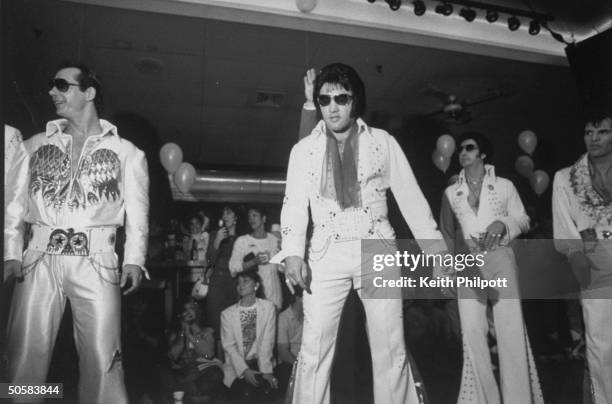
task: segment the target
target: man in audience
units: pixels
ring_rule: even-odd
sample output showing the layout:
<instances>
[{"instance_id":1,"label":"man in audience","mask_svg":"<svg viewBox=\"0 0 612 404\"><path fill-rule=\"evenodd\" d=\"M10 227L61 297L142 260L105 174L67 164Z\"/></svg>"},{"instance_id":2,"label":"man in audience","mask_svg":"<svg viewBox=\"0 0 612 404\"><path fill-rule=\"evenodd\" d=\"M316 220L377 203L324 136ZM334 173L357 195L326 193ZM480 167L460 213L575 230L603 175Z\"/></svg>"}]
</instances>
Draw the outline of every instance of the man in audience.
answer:
<instances>
[{"instance_id":1,"label":"man in audience","mask_svg":"<svg viewBox=\"0 0 612 404\"><path fill-rule=\"evenodd\" d=\"M555 245L560 252L566 255L573 271L581 286L581 297L586 336L587 352L587 359L590 376L592 399L595 404L612 402L612 328L609 323L612 318L612 109L609 105L590 112L585 120L584 140L587 151L573 165L556 172L553 185L553 218Z\"/></svg>"},{"instance_id":2,"label":"man in audience","mask_svg":"<svg viewBox=\"0 0 612 404\"><path fill-rule=\"evenodd\" d=\"M10 270L19 281L15 287L8 323L8 373L11 384L34 385L45 382L55 340L67 299L70 299L74 322L75 343L79 356L79 403L126 403L120 336L120 318L121 288L129 285L124 294L130 293L139 287L144 269L147 242L149 205L147 163L143 152L118 135L116 126L97 117L102 103L102 87L94 73L87 67L77 64L65 64L49 82L49 94L60 119L48 122L45 131L29 139L25 145L29 156L15 169L28 171L20 180L20 192L13 195L9 204L24 200L24 209L7 212L5 223L5 268ZM116 228L125 225L126 238L122 272L118 267L115 251ZM28 248L22 258L24 222L31 225Z\"/></svg>"}]
</instances>

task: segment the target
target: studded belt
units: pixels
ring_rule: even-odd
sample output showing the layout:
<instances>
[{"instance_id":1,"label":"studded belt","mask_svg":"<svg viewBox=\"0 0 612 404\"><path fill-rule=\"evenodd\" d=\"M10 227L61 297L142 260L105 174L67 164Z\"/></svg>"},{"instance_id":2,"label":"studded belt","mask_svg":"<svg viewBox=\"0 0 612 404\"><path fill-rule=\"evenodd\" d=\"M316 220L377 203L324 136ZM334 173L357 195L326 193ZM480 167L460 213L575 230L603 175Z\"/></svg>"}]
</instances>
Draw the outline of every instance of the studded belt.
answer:
<instances>
[{"instance_id":1,"label":"studded belt","mask_svg":"<svg viewBox=\"0 0 612 404\"><path fill-rule=\"evenodd\" d=\"M88 256L95 253L101 253L114 252L116 237L116 228L108 226L79 228L63 227L52 227L35 224L31 224L31 237L28 245L28 249L47 253L53 255L76 256Z\"/></svg>"}]
</instances>

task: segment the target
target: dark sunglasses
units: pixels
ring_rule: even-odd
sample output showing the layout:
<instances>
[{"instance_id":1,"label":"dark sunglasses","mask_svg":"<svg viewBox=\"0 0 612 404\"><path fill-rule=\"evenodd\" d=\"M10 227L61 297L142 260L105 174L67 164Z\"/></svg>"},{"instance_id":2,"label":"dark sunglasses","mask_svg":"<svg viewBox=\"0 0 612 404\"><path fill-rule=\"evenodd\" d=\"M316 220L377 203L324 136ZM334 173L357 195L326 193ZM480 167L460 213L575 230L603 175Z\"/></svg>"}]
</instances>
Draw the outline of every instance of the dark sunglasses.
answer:
<instances>
[{"instance_id":1,"label":"dark sunglasses","mask_svg":"<svg viewBox=\"0 0 612 404\"><path fill-rule=\"evenodd\" d=\"M326 95L319 95L317 99L320 106L327 106L331 103L332 97L336 104L342 106L346 105L353 99L352 95L346 93L342 93L334 96Z\"/></svg>"},{"instance_id":2,"label":"dark sunglasses","mask_svg":"<svg viewBox=\"0 0 612 404\"><path fill-rule=\"evenodd\" d=\"M80 86L80 84L72 83L67 82L65 79L59 78L55 78L50 80L49 80L48 84L49 90L55 88L62 93L68 91L71 85L72 86Z\"/></svg>"},{"instance_id":3,"label":"dark sunglasses","mask_svg":"<svg viewBox=\"0 0 612 404\"><path fill-rule=\"evenodd\" d=\"M460 145L459 151L465 150L468 152L470 152L476 149L477 147L477 145L473 144L469 144L461 146Z\"/></svg>"}]
</instances>

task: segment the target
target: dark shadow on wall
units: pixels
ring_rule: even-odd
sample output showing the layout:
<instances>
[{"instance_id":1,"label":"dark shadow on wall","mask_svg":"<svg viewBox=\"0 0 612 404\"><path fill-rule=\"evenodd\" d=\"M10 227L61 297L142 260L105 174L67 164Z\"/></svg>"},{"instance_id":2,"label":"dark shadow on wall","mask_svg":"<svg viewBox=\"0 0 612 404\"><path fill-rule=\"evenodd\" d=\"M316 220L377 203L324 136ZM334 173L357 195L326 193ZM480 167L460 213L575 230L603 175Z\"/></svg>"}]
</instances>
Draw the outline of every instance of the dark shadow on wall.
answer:
<instances>
[{"instance_id":1,"label":"dark shadow on wall","mask_svg":"<svg viewBox=\"0 0 612 404\"><path fill-rule=\"evenodd\" d=\"M167 173L161 164L159 156L159 151L162 145L156 129L148 120L132 112L120 112L114 115L111 121L117 126L120 136L132 142L145 153L148 164L150 183L150 217L154 218L162 222L167 222L169 211L168 207L172 202L172 197L169 183Z\"/></svg>"}]
</instances>

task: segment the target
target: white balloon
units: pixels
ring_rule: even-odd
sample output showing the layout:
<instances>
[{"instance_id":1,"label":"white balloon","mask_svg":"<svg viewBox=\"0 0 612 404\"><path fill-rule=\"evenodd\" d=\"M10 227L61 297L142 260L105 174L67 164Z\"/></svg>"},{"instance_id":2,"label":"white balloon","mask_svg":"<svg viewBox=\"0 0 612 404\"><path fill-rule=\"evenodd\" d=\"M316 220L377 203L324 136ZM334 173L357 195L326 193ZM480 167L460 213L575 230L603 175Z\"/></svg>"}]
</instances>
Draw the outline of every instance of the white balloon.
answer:
<instances>
[{"instance_id":1,"label":"white balloon","mask_svg":"<svg viewBox=\"0 0 612 404\"><path fill-rule=\"evenodd\" d=\"M440 136L437 140L436 145L437 149L446 157L451 157L455 150L456 144L454 139L451 135L445 134Z\"/></svg>"},{"instance_id":2,"label":"white balloon","mask_svg":"<svg viewBox=\"0 0 612 404\"><path fill-rule=\"evenodd\" d=\"M317 4L317 0L296 0L296 5L298 9L302 12L307 13L311 11L315 8Z\"/></svg>"},{"instance_id":3,"label":"white balloon","mask_svg":"<svg viewBox=\"0 0 612 404\"><path fill-rule=\"evenodd\" d=\"M450 165L450 159L442 154L438 149L435 149L432 154L432 161L436 167L442 171L444 174L447 170Z\"/></svg>"},{"instance_id":4,"label":"white balloon","mask_svg":"<svg viewBox=\"0 0 612 404\"><path fill-rule=\"evenodd\" d=\"M165 143L160 150L160 159L161 163L168 173L173 174L178 168L182 162L183 157L183 153L181 149L177 144L173 143Z\"/></svg>"},{"instance_id":5,"label":"white balloon","mask_svg":"<svg viewBox=\"0 0 612 404\"><path fill-rule=\"evenodd\" d=\"M518 139L518 143L521 149L528 154L531 155L535 149L537 145L537 137L533 131L529 130L525 130L519 134Z\"/></svg>"},{"instance_id":6,"label":"white balloon","mask_svg":"<svg viewBox=\"0 0 612 404\"><path fill-rule=\"evenodd\" d=\"M187 193L195 181L196 171L194 167L189 163L183 162L179 167L174 174L174 181L178 189L183 193Z\"/></svg>"},{"instance_id":7,"label":"white balloon","mask_svg":"<svg viewBox=\"0 0 612 404\"><path fill-rule=\"evenodd\" d=\"M539 196L546 190L549 184L550 180L549 176L545 171L541 170L535 170L530 177L530 184L535 193Z\"/></svg>"},{"instance_id":8,"label":"white balloon","mask_svg":"<svg viewBox=\"0 0 612 404\"><path fill-rule=\"evenodd\" d=\"M525 155L520 155L515 162L515 168L518 173L522 176L526 178L530 178L531 174L533 173L534 167L534 162L529 156Z\"/></svg>"}]
</instances>

